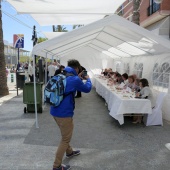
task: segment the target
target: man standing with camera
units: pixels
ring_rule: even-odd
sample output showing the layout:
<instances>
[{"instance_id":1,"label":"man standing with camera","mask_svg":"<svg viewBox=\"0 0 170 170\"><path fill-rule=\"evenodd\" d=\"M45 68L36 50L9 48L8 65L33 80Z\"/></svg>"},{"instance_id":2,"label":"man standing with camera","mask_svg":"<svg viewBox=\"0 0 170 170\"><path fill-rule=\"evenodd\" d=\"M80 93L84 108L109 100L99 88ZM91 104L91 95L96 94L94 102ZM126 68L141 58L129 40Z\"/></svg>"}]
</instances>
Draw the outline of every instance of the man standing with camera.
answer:
<instances>
[{"instance_id":1,"label":"man standing with camera","mask_svg":"<svg viewBox=\"0 0 170 170\"><path fill-rule=\"evenodd\" d=\"M80 66L79 71L78 75L79 74L82 73L82 80L83 78L83 77L87 75L87 73L86 69L82 66ZM81 91L77 91L75 98L80 98L81 96L82 98Z\"/></svg>"},{"instance_id":2,"label":"man standing with camera","mask_svg":"<svg viewBox=\"0 0 170 170\"><path fill-rule=\"evenodd\" d=\"M88 75L87 75L82 78L86 80L86 83L84 84L81 79L82 79L81 75L83 74L81 73L78 75L80 67L80 63L76 60L73 59L68 61L68 66L63 70L70 76L67 76L66 80L65 97L58 107L51 106L50 112L51 114L54 118L60 130L62 138L57 150L54 163L53 166L53 170L69 170L71 166L67 165L62 165L62 161L64 154L65 153L66 153L66 157L69 158L80 154L80 150L73 150L70 144L71 139L73 131L73 119L75 103L74 98L75 94L77 90L81 92L89 93L91 90L92 86L91 81Z\"/></svg>"}]
</instances>

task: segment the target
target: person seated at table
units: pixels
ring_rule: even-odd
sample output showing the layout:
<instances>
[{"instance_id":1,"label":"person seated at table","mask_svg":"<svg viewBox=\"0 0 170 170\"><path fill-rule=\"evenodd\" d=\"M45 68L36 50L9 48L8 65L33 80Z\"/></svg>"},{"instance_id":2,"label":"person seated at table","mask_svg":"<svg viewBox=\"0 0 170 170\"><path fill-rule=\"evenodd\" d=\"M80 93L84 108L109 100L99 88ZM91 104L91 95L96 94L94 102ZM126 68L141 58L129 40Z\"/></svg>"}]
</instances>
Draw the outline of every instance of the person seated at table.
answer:
<instances>
[{"instance_id":1,"label":"person seated at table","mask_svg":"<svg viewBox=\"0 0 170 170\"><path fill-rule=\"evenodd\" d=\"M131 88L132 90L134 86L134 77L132 75L128 77L128 82L127 87Z\"/></svg>"},{"instance_id":2,"label":"person seated at table","mask_svg":"<svg viewBox=\"0 0 170 170\"><path fill-rule=\"evenodd\" d=\"M140 80L139 78L136 78L134 82L134 85L132 89L133 92L140 92L140 88L139 84Z\"/></svg>"},{"instance_id":3,"label":"person seated at table","mask_svg":"<svg viewBox=\"0 0 170 170\"><path fill-rule=\"evenodd\" d=\"M109 74L111 72L113 72L112 68L109 68L108 70Z\"/></svg>"},{"instance_id":4,"label":"person seated at table","mask_svg":"<svg viewBox=\"0 0 170 170\"><path fill-rule=\"evenodd\" d=\"M108 72L107 68L106 67L103 71L103 68L101 74L104 74L102 75L107 76Z\"/></svg>"},{"instance_id":5,"label":"person seated at table","mask_svg":"<svg viewBox=\"0 0 170 170\"><path fill-rule=\"evenodd\" d=\"M114 76L114 72L112 71L108 73L108 78L112 79L113 81Z\"/></svg>"},{"instance_id":6,"label":"person seated at table","mask_svg":"<svg viewBox=\"0 0 170 170\"><path fill-rule=\"evenodd\" d=\"M113 72L111 68L107 69L108 74L107 72L107 78L110 78L110 73Z\"/></svg>"},{"instance_id":7,"label":"person seated at table","mask_svg":"<svg viewBox=\"0 0 170 170\"><path fill-rule=\"evenodd\" d=\"M116 74L117 82L119 84L120 84L125 81L123 80L121 74L119 73Z\"/></svg>"},{"instance_id":8,"label":"person seated at table","mask_svg":"<svg viewBox=\"0 0 170 170\"><path fill-rule=\"evenodd\" d=\"M114 72L110 72L108 75L109 78L107 84L109 85L113 85L114 83Z\"/></svg>"},{"instance_id":9,"label":"person seated at table","mask_svg":"<svg viewBox=\"0 0 170 170\"><path fill-rule=\"evenodd\" d=\"M155 102L151 89L149 88L149 84L147 79L143 78L141 80L140 78L139 85L141 89L141 91L137 93L136 92L136 96L137 98L148 99L152 102L151 103L152 110L155 106ZM132 123L141 123L142 119L143 116L139 115L140 116L136 116L136 120Z\"/></svg>"},{"instance_id":10,"label":"person seated at table","mask_svg":"<svg viewBox=\"0 0 170 170\"><path fill-rule=\"evenodd\" d=\"M138 78L136 74L132 74L132 75L134 79L134 80Z\"/></svg>"},{"instance_id":11,"label":"person seated at table","mask_svg":"<svg viewBox=\"0 0 170 170\"><path fill-rule=\"evenodd\" d=\"M116 84L117 82L117 76L116 78L117 72L114 72L112 78L114 83Z\"/></svg>"},{"instance_id":12,"label":"person seated at table","mask_svg":"<svg viewBox=\"0 0 170 170\"><path fill-rule=\"evenodd\" d=\"M129 74L125 73L123 75L122 73L122 78L125 85L127 85L129 83L128 79L128 75Z\"/></svg>"}]
</instances>

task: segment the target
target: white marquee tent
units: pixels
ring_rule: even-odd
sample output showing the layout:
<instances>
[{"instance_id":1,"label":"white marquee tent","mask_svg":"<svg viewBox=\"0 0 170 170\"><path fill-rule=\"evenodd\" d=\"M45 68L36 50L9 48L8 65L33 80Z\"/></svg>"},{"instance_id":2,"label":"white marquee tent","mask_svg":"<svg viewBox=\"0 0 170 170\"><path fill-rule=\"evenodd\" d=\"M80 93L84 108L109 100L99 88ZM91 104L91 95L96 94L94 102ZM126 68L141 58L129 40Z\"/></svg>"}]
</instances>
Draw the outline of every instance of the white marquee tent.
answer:
<instances>
[{"instance_id":1,"label":"white marquee tent","mask_svg":"<svg viewBox=\"0 0 170 170\"><path fill-rule=\"evenodd\" d=\"M83 66L87 69L92 78L94 74L100 73L102 68L110 67L117 71L119 65L119 72L121 73L125 72L125 68L128 63L129 70L129 74L132 74L134 66L138 63L143 65L142 70L143 68L142 76L148 79L152 86L152 75L154 67L167 61L170 55L170 41L166 40L139 26L132 23L127 20L116 15L113 15L90 24L47 41L37 45L33 48L32 55L38 55L50 58L60 58L61 63L66 66L67 60L71 58L78 59ZM8 0L9 3L13 5L16 10L20 13L27 13L38 19L36 21L42 25L62 23L66 24L66 20L71 22L68 18L67 20L68 15L75 15L79 21L84 21L79 24L88 24L88 20L87 15L95 17L96 14L96 20L107 15L112 15L125 0L85 0L72 0L68 1L64 0L63 1L55 0L38 1L30 0L31 1L23 0L18 1L14 0ZM170 86L163 107L164 119L170 120L169 107L168 107L170 100ZM51 21L44 22L43 17L49 18L50 17ZM59 15L63 17L62 22L60 17L51 17L53 15ZM36 111L36 121L37 119L37 108ZM46 14L43 16L42 18L42 14ZM35 102L36 100L36 94L35 96ZM36 91L35 85L34 90Z\"/></svg>"},{"instance_id":2,"label":"white marquee tent","mask_svg":"<svg viewBox=\"0 0 170 170\"><path fill-rule=\"evenodd\" d=\"M82 49L87 51L89 50L96 54L100 53L110 58L117 59L122 59L134 57L148 56L152 57L155 56L159 56L163 55L170 54L170 43L168 40L164 39L141 27L133 23L132 23L125 19L116 15L113 15L88 25L72 31L37 45L33 49L32 53L35 55L39 55L50 58L57 58L59 57L62 61L66 57L72 56L73 53L76 58L86 55L87 64L84 60L85 67L88 67L89 60L93 59L92 57L90 58L84 53L76 55L76 51L81 51ZM97 61L101 62L101 59L95 59L94 67L96 68Z\"/></svg>"},{"instance_id":3,"label":"white marquee tent","mask_svg":"<svg viewBox=\"0 0 170 170\"><path fill-rule=\"evenodd\" d=\"M16 10L18 13L23 14L30 14L41 26L44 25L55 25L74 24L72 25L79 24L77 25L82 24L84 25L95 21L105 17L106 15L110 15L114 13L118 8L125 0L118 0L120 1L114 0L85 0L87 1L81 0L49 0L36 1L34 0L18 0L20 1L12 0L7 0ZM36 118L36 127L38 127L36 102L35 104ZM36 94L36 90L35 83L34 81L34 90L35 94ZM35 102L36 100L36 95L35 96Z\"/></svg>"},{"instance_id":4,"label":"white marquee tent","mask_svg":"<svg viewBox=\"0 0 170 170\"><path fill-rule=\"evenodd\" d=\"M123 65L129 63L130 68L132 68L137 61L143 63L143 70L142 77L147 78L152 85L152 76L153 68L155 63L160 63L166 60L170 55L170 41L166 40L139 26L123 18L116 15L112 15L101 20L62 35L37 45L33 48L32 55L38 55L50 58L60 58L62 64L67 65L67 60L73 58L78 59L83 66L88 70L92 78L94 74L100 73L102 68L110 67L116 69L115 62L121 62ZM168 94L164 103L165 117L169 118L169 110L168 106L169 100ZM123 66L121 71L119 72L123 73ZM133 73L133 70L131 69L131 74ZM170 93L170 86L169 91Z\"/></svg>"}]
</instances>

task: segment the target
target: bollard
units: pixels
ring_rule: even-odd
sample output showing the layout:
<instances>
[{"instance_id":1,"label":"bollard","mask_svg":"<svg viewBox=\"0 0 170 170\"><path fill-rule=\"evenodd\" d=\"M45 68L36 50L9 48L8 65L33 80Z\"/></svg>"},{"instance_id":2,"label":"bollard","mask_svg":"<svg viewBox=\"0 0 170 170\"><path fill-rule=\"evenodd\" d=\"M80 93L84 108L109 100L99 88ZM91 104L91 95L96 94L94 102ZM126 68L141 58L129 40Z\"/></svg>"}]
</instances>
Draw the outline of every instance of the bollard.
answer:
<instances>
[{"instance_id":1,"label":"bollard","mask_svg":"<svg viewBox=\"0 0 170 170\"><path fill-rule=\"evenodd\" d=\"M14 76L15 75L11 74L11 83L14 82Z\"/></svg>"}]
</instances>

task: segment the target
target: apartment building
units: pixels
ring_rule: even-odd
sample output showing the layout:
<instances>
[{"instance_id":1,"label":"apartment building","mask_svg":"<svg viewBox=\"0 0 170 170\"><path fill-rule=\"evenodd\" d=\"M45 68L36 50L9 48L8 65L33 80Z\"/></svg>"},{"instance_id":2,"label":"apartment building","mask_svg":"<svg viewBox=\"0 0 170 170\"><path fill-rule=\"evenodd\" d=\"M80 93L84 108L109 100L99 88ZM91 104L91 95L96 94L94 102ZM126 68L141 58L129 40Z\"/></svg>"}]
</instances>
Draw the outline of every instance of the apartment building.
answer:
<instances>
[{"instance_id":1,"label":"apartment building","mask_svg":"<svg viewBox=\"0 0 170 170\"><path fill-rule=\"evenodd\" d=\"M141 26L149 30L154 32L154 33L163 37L167 39L170 39L170 0L161 0L163 1L159 4L155 3L155 0L141 0L141 3L139 8L140 18L140 26ZM133 0L126 0L120 7L118 10L119 15L120 15L129 20L133 22L133 16L132 18L133 12Z\"/></svg>"}]
</instances>

